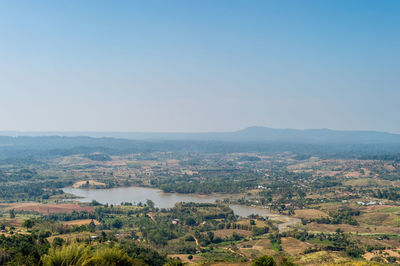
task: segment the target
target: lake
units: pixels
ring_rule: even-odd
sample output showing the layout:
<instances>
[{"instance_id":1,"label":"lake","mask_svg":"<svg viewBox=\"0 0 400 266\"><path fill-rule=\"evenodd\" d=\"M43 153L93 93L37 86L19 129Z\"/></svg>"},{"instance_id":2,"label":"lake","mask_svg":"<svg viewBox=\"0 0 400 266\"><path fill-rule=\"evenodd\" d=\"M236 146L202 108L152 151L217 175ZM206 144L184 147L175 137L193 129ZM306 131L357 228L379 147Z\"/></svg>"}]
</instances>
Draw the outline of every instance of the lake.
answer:
<instances>
[{"instance_id":1,"label":"lake","mask_svg":"<svg viewBox=\"0 0 400 266\"><path fill-rule=\"evenodd\" d=\"M176 203L181 202L212 203L219 199L224 199L224 195L219 196L201 195L170 193L165 193L158 189L139 187L117 187L119 188L101 189L68 188L62 189L66 193L70 193L80 197L79 201L84 202L89 202L95 200L103 204L111 204L118 205L123 202L138 203L140 202L145 203L147 199L152 200L157 208L172 208ZM261 216L269 216L274 215L266 209L237 205L228 205L233 210L235 214L244 217L253 214L257 214Z\"/></svg>"}]
</instances>

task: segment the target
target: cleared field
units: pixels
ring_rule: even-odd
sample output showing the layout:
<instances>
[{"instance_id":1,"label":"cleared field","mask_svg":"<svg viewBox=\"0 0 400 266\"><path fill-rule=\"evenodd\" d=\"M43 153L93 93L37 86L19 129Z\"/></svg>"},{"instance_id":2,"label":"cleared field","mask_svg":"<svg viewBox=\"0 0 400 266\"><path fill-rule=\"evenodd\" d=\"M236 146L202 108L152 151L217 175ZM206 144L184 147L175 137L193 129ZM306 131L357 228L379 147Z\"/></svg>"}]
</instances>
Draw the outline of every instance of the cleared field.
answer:
<instances>
[{"instance_id":1,"label":"cleared field","mask_svg":"<svg viewBox=\"0 0 400 266\"><path fill-rule=\"evenodd\" d=\"M334 232L338 229L340 229L344 231L345 232L357 233L376 234L380 233L380 234L384 233L395 234L400 234L400 227L384 226L353 226L346 224L323 224L311 223L304 226L308 229L314 232Z\"/></svg>"},{"instance_id":2,"label":"cleared field","mask_svg":"<svg viewBox=\"0 0 400 266\"><path fill-rule=\"evenodd\" d=\"M373 206L369 206L360 208L363 212L357 219L360 224L364 224L374 226L381 226L400 227L400 207L396 206L386 205L375 205Z\"/></svg>"},{"instance_id":3,"label":"cleared field","mask_svg":"<svg viewBox=\"0 0 400 266\"><path fill-rule=\"evenodd\" d=\"M400 207L396 206L385 206L388 208L385 208L379 209L379 212L384 213L400 213Z\"/></svg>"},{"instance_id":4,"label":"cleared field","mask_svg":"<svg viewBox=\"0 0 400 266\"><path fill-rule=\"evenodd\" d=\"M347 264L352 262L351 261L351 260L347 258L346 257L343 253L339 252L335 252L319 251L321 252L316 252L308 254L302 255L299 259L295 261L296 264L301 265L319 266L322 265L354 265L352 264Z\"/></svg>"},{"instance_id":5,"label":"cleared field","mask_svg":"<svg viewBox=\"0 0 400 266\"><path fill-rule=\"evenodd\" d=\"M74 183L72 187L75 188L79 188L85 185L94 186L106 186L106 184L104 183L93 180L90 180L86 181L81 181Z\"/></svg>"},{"instance_id":6,"label":"cleared field","mask_svg":"<svg viewBox=\"0 0 400 266\"><path fill-rule=\"evenodd\" d=\"M43 214L60 213L71 213L74 211L80 212L82 211L93 212L95 208L91 206L87 206L83 207L77 204L45 204L30 202L32 203L19 203L5 204L5 210L11 209L15 209L15 211L34 212Z\"/></svg>"},{"instance_id":7,"label":"cleared field","mask_svg":"<svg viewBox=\"0 0 400 266\"><path fill-rule=\"evenodd\" d=\"M286 237L288 238L282 238L282 245L283 251L284 251L291 255L296 255L301 253L309 247L313 246L312 245L308 243L304 242L301 241L291 237Z\"/></svg>"},{"instance_id":8,"label":"cleared field","mask_svg":"<svg viewBox=\"0 0 400 266\"><path fill-rule=\"evenodd\" d=\"M177 258L181 259L184 263L195 264L197 264L203 261L205 259L200 256L196 255L191 255L194 257L191 260L187 257L189 257L189 254L171 254L167 256L170 258Z\"/></svg>"},{"instance_id":9,"label":"cleared field","mask_svg":"<svg viewBox=\"0 0 400 266\"><path fill-rule=\"evenodd\" d=\"M368 225L379 226L387 226L400 227L400 218L398 215L390 213L382 213L377 212L373 213L367 213L360 215L357 219L360 223L364 223Z\"/></svg>"},{"instance_id":10,"label":"cleared field","mask_svg":"<svg viewBox=\"0 0 400 266\"><path fill-rule=\"evenodd\" d=\"M299 210L296 210L294 215L293 216L297 218L313 219L317 218L328 217L330 216L326 213L322 211L314 209L303 209Z\"/></svg>"},{"instance_id":11,"label":"cleared field","mask_svg":"<svg viewBox=\"0 0 400 266\"><path fill-rule=\"evenodd\" d=\"M254 259L261 256L266 255L275 255L276 253L277 252L272 249L272 246L269 239L264 238L256 240L252 240L240 243L237 247L239 248L241 254L245 256L250 259Z\"/></svg>"},{"instance_id":12,"label":"cleared field","mask_svg":"<svg viewBox=\"0 0 400 266\"><path fill-rule=\"evenodd\" d=\"M255 226L258 227L263 227L268 226L268 223L264 221L255 219L256 220L252 220L255 222ZM245 219L247 220L241 220L236 223L239 224L247 225L251 226L250 221L250 219Z\"/></svg>"},{"instance_id":13,"label":"cleared field","mask_svg":"<svg viewBox=\"0 0 400 266\"><path fill-rule=\"evenodd\" d=\"M397 250L393 250L387 249L388 250L376 251L368 252L363 255L364 258L369 261L373 258L378 257L382 258L389 257L389 256L392 257L400 258L400 255Z\"/></svg>"},{"instance_id":14,"label":"cleared field","mask_svg":"<svg viewBox=\"0 0 400 266\"><path fill-rule=\"evenodd\" d=\"M204 265L220 266L236 266L241 265L239 266L244 266L248 265L247 266L251 265L251 262L242 262L238 263L228 262L218 262L216 263L206 264Z\"/></svg>"},{"instance_id":15,"label":"cleared field","mask_svg":"<svg viewBox=\"0 0 400 266\"><path fill-rule=\"evenodd\" d=\"M232 236L233 233L236 233L242 236L247 237L251 236L252 234L252 232L251 231L236 229L220 229L222 230L218 230L214 231L214 235L215 237L219 237L223 238Z\"/></svg>"},{"instance_id":16,"label":"cleared field","mask_svg":"<svg viewBox=\"0 0 400 266\"><path fill-rule=\"evenodd\" d=\"M392 205L373 205L369 206L366 206L360 207L360 211L361 210L365 212L377 212L375 211L384 212L400 212L400 207Z\"/></svg>"},{"instance_id":17,"label":"cleared field","mask_svg":"<svg viewBox=\"0 0 400 266\"><path fill-rule=\"evenodd\" d=\"M345 181L344 184L344 185L357 186L363 187L364 186L386 186L391 184L391 182L387 180L381 180L370 178L361 178L357 179L354 179Z\"/></svg>"},{"instance_id":18,"label":"cleared field","mask_svg":"<svg viewBox=\"0 0 400 266\"><path fill-rule=\"evenodd\" d=\"M83 220L78 220L62 222L62 224L67 225L73 226L74 225L80 226L82 225L86 225L91 223L92 219L81 219ZM95 225L99 225L100 223L99 221L95 220L93 220L93 221Z\"/></svg>"},{"instance_id":19,"label":"cleared field","mask_svg":"<svg viewBox=\"0 0 400 266\"><path fill-rule=\"evenodd\" d=\"M89 239L91 236L96 235L96 234L88 232L80 232L78 233L74 233L58 235L54 235L50 237L47 238L47 240L51 243L53 242L54 238L59 237L57 238L62 238L64 241L69 242L76 240L76 239L83 240Z\"/></svg>"},{"instance_id":20,"label":"cleared field","mask_svg":"<svg viewBox=\"0 0 400 266\"><path fill-rule=\"evenodd\" d=\"M357 178L361 176L361 173L357 171L351 171L353 172L349 172L345 174L346 177L353 178Z\"/></svg>"},{"instance_id":21,"label":"cleared field","mask_svg":"<svg viewBox=\"0 0 400 266\"><path fill-rule=\"evenodd\" d=\"M400 244L398 238L392 237L394 238L384 239L382 238L380 234L376 235L370 234L372 235L364 235L366 234L362 235L354 236L354 239L367 246L369 245L372 246L379 246L391 248L399 248Z\"/></svg>"},{"instance_id":22,"label":"cleared field","mask_svg":"<svg viewBox=\"0 0 400 266\"><path fill-rule=\"evenodd\" d=\"M319 175L328 176L333 176L340 175L341 173L341 171L327 171L317 170L319 171L315 171L315 174Z\"/></svg>"}]
</instances>

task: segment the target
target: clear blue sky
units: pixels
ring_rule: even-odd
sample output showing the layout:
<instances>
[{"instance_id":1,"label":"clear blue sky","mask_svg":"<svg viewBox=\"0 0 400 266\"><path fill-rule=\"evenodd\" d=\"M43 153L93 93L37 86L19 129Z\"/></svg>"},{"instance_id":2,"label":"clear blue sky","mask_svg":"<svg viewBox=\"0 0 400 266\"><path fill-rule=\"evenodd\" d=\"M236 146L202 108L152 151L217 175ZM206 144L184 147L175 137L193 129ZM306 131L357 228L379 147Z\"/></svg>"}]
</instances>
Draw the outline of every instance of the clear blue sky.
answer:
<instances>
[{"instance_id":1,"label":"clear blue sky","mask_svg":"<svg viewBox=\"0 0 400 266\"><path fill-rule=\"evenodd\" d=\"M359 129L400 132L400 1L336 0L269 1L229 0L91 1L25 1L12 0L0 2L0 130L49 131L228 131L256 125L280 128L310 128Z\"/></svg>"}]
</instances>

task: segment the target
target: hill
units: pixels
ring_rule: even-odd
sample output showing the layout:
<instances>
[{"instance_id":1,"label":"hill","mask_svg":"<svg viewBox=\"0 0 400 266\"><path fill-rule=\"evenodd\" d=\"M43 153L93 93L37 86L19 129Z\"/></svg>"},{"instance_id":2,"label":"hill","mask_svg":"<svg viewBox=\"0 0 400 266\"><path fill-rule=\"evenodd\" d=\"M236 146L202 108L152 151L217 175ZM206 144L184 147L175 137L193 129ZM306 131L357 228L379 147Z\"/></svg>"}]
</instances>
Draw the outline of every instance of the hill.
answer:
<instances>
[{"instance_id":1,"label":"hill","mask_svg":"<svg viewBox=\"0 0 400 266\"><path fill-rule=\"evenodd\" d=\"M10 131L0 132L0 135L7 136L64 136L69 137L84 136L96 138L114 138L136 140L149 140L210 141L245 142L269 142L315 144L367 144L400 143L400 134L395 134L383 132L371 131L343 131L327 129L308 129L304 130L292 129L277 129L265 127L250 127L242 130L231 132L184 133L165 133L143 132L14 132Z\"/></svg>"}]
</instances>

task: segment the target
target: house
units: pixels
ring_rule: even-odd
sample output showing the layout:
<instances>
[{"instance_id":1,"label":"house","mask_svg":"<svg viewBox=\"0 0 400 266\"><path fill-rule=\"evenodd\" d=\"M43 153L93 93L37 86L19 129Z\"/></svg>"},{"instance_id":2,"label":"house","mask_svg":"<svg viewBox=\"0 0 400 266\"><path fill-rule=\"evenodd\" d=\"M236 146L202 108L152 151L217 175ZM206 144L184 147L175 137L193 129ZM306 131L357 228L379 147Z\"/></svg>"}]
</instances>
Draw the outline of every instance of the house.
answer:
<instances>
[{"instance_id":1,"label":"house","mask_svg":"<svg viewBox=\"0 0 400 266\"><path fill-rule=\"evenodd\" d=\"M172 222L172 224L177 225L179 224L179 219L173 219Z\"/></svg>"}]
</instances>

